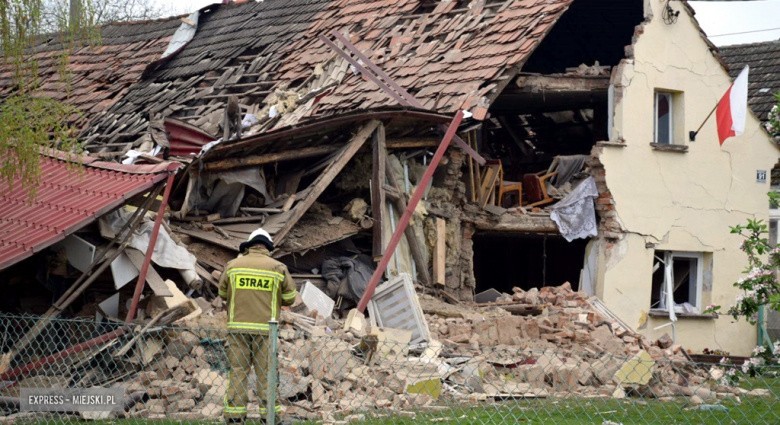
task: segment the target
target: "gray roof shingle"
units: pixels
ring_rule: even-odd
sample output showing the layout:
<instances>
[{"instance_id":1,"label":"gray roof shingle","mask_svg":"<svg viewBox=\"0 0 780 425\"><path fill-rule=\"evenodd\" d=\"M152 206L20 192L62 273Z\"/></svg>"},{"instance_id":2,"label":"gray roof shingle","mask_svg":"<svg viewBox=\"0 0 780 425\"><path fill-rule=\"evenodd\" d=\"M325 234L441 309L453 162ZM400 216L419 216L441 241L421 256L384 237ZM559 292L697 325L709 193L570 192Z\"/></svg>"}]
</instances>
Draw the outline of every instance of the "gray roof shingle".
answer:
<instances>
[{"instance_id":1,"label":"gray roof shingle","mask_svg":"<svg viewBox=\"0 0 780 425\"><path fill-rule=\"evenodd\" d=\"M731 76L735 78L746 64L750 66L749 83L749 105L760 120L765 121L770 110L777 102L773 94L780 92L780 40L738 45L725 46L720 48L720 53L728 65Z\"/></svg>"}]
</instances>

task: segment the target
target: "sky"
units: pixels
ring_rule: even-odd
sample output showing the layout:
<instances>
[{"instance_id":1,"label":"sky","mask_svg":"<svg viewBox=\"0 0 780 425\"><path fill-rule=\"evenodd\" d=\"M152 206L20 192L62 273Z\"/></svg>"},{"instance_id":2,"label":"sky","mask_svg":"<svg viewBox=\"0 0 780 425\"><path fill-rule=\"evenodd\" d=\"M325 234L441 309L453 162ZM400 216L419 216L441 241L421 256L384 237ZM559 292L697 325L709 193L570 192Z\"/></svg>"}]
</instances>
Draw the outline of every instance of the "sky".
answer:
<instances>
[{"instance_id":1,"label":"sky","mask_svg":"<svg viewBox=\"0 0 780 425\"><path fill-rule=\"evenodd\" d=\"M689 1L696 11L696 18L713 43L718 46L780 39L780 0L757 0L753 1ZM215 0L156 0L160 3L167 5L172 14L184 14L216 2ZM675 1L670 4L675 8Z\"/></svg>"}]
</instances>

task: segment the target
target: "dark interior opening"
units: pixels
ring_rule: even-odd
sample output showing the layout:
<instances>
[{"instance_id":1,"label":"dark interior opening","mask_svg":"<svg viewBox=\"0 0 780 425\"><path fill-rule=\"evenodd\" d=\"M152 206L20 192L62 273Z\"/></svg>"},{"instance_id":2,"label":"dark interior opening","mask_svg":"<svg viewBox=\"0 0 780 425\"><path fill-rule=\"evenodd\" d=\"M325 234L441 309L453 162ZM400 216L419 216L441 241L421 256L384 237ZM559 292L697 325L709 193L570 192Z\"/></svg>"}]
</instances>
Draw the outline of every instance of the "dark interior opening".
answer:
<instances>
[{"instance_id":1,"label":"dark interior opening","mask_svg":"<svg viewBox=\"0 0 780 425\"><path fill-rule=\"evenodd\" d=\"M474 234L474 268L477 293L493 288L501 292L512 293L512 287L519 287L525 290L547 286L558 286L568 281L574 290L578 289L580 272L584 264L585 250L588 241L580 239L568 242L560 236L528 235L513 235L489 233Z\"/></svg>"},{"instance_id":2,"label":"dark interior opening","mask_svg":"<svg viewBox=\"0 0 780 425\"><path fill-rule=\"evenodd\" d=\"M696 303L695 295L697 280L700 278L696 275L697 265L697 259L683 256L675 256L672 261L673 299L675 304L682 304L687 302L692 304ZM665 266L656 258L654 261L654 268L651 293L651 308L660 308L662 304L661 299L664 282ZM663 258L665 251L656 251L656 257Z\"/></svg>"},{"instance_id":3,"label":"dark interior opening","mask_svg":"<svg viewBox=\"0 0 780 425\"><path fill-rule=\"evenodd\" d=\"M643 2L639 0L590 0L586 1L575 1L562 16L523 67L524 72L554 73L563 72L569 67L576 67L581 64L593 65L597 60L601 66L615 66L625 56L624 47L631 44L635 26L641 23L644 18Z\"/></svg>"},{"instance_id":4,"label":"dark interior opening","mask_svg":"<svg viewBox=\"0 0 780 425\"><path fill-rule=\"evenodd\" d=\"M576 110L528 115L504 114L486 123L483 130L482 149L489 158L500 158L506 180L518 181L525 173L535 173L547 169L556 155L588 155L597 139L602 138L594 129L594 110Z\"/></svg>"}]
</instances>

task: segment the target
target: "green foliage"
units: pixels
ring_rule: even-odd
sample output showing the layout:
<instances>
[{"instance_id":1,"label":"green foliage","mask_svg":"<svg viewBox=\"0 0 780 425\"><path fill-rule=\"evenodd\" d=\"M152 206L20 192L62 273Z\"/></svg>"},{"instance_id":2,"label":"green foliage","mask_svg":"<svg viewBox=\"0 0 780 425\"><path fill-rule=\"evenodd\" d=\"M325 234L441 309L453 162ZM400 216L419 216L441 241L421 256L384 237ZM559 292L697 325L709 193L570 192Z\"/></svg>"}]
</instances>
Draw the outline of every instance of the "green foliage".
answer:
<instances>
[{"instance_id":1,"label":"green foliage","mask_svg":"<svg viewBox=\"0 0 780 425\"><path fill-rule=\"evenodd\" d=\"M78 112L71 106L51 99L35 98L25 94L18 94L4 100L0 107L0 178L11 186L17 176L21 177L22 186L29 188L32 196L40 175L39 154L41 147L50 145L49 140L52 136L57 142L54 146L61 150L70 152L79 150L74 132L65 119Z\"/></svg>"},{"instance_id":2,"label":"green foliage","mask_svg":"<svg viewBox=\"0 0 780 425\"><path fill-rule=\"evenodd\" d=\"M744 239L740 248L748 257L748 266L745 271L746 275L733 284L742 291L737 297L734 305L729 308L728 313L736 319L741 317L746 319L751 323L756 324L756 316L760 308L764 306L780 311L780 285L777 279L777 273L780 268L780 248L772 248L767 237L769 229L763 220L749 219L746 224L732 227L730 233L742 235ZM777 202L777 197L771 194L770 203ZM715 311L716 306L712 306L708 311Z\"/></svg>"},{"instance_id":3,"label":"green foliage","mask_svg":"<svg viewBox=\"0 0 780 425\"><path fill-rule=\"evenodd\" d=\"M0 42L2 46L2 69L10 74L10 96L5 98L0 106L0 182L6 182L10 186L18 179L24 187L28 188L32 197L40 177L39 152L42 147L53 147L78 154L80 148L75 138L76 130L69 125L78 115L78 110L64 102L35 96L40 83L38 62L32 55L43 31L53 29L41 27L44 5L44 0L0 0ZM58 60L60 80L65 83L66 95L69 90L68 55L72 50L85 44L99 43L99 31L93 24L94 9L92 0L81 0L75 14L76 20L64 18L57 23L57 30L53 37L57 37L62 47Z\"/></svg>"},{"instance_id":4,"label":"green foliage","mask_svg":"<svg viewBox=\"0 0 780 425\"><path fill-rule=\"evenodd\" d=\"M776 138L780 138L780 92L773 94L777 103L773 106L768 115L768 120L766 124L766 128L769 132L772 135Z\"/></svg>"}]
</instances>

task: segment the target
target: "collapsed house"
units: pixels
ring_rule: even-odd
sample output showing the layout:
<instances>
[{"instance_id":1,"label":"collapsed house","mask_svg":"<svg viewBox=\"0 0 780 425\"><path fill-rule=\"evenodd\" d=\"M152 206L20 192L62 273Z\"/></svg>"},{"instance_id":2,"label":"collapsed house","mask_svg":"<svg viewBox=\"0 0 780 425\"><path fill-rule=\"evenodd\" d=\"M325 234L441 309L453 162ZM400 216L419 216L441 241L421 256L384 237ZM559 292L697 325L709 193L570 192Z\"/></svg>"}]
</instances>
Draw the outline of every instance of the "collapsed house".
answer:
<instances>
[{"instance_id":1,"label":"collapsed house","mask_svg":"<svg viewBox=\"0 0 780 425\"><path fill-rule=\"evenodd\" d=\"M714 49L701 32L686 2L671 6L679 13L670 15L665 4L636 1L384 1L358 2L321 0L212 5L180 20L159 20L143 40L117 38L98 50L109 56L131 57L144 46L160 54L140 56L127 80L96 97L93 82L113 79L85 47L81 81L87 117L81 136L89 156L128 163L172 159L185 163L171 196L170 233L195 256L200 284L181 289L207 292L226 261L237 254L238 246L258 225L268 229L279 248L273 253L302 281L309 279L348 307L359 299L360 282L345 289L342 280L381 259L416 186L425 185L426 192L388 265L387 276L409 273L424 291L458 304L493 300L517 287L525 290L570 282L576 290L599 297L621 320L651 339L672 331L676 341L695 351L714 346L741 355L755 345L755 331L750 325L701 314L709 303L727 304L737 294L733 286L746 263L727 227L754 217L766 217L767 174L778 153L752 115L744 135L717 147L714 125L705 126L693 142L686 133L698 125L728 86L729 78ZM423 177L446 127L458 110L468 113L430 182ZM669 322L669 308L677 311L678 322ZM672 287L673 306L664 291Z\"/></svg>"}]
</instances>

